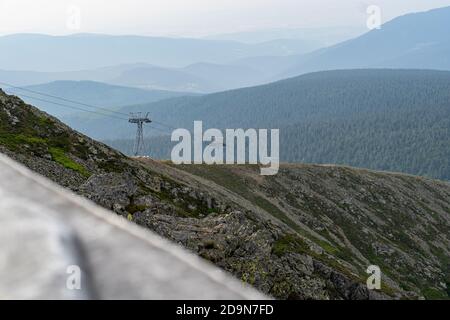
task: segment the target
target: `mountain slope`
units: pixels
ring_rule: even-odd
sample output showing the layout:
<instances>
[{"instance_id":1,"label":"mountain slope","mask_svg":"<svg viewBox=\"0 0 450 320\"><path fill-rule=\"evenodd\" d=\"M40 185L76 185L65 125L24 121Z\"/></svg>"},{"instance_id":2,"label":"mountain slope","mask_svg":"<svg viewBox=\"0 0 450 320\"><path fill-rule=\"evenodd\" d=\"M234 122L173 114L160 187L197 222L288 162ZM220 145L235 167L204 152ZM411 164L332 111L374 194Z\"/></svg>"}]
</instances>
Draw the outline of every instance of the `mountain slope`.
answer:
<instances>
[{"instance_id":1,"label":"mountain slope","mask_svg":"<svg viewBox=\"0 0 450 320\"><path fill-rule=\"evenodd\" d=\"M174 127L191 128L194 120L203 120L205 128L280 128L280 155L283 161L292 162L325 163L343 164L374 169L404 172L450 180L450 72L410 70L346 70L314 73L262 86L230 91L198 97L183 97L166 100L147 105L127 107L122 110L147 111L156 120ZM98 132L104 126L100 120L90 123L79 123L76 127L95 137L107 140L126 153L126 146L122 143L116 143L112 140L131 137L133 132L126 123L116 123L120 131ZM167 140L153 140L148 143L151 151L162 151L151 155L168 159L173 144ZM148 133L161 135L161 131L154 131L148 128ZM115 132L123 134L118 136Z\"/></svg>"},{"instance_id":2,"label":"mountain slope","mask_svg":"<svg viewBox=\"0 0 450 320\"><path fill-rule=\"evenodd\" d=\"M297 63L278 76L283 78L321 70L367 68L405 68L450 70L450 41L448 37L448 31L450 27L450 6L425 12L410 14L399 17L383 25L379 30L375 29L359 37L320 51L298 57Z\"/></svg>"},{"instance_id":3,"label":"mountain slope","mask_svg":"<svg viewBox=\"0 0 450 320\"><path fill-rule=\"evenodd\" d=\"M146 159L136 160L128 158L119 153L72 130L57 120L24 103L20 99L0 93L0 152L4 153L64 186L131 220L183 245L244 281L278 298L303 299L365 299L388 298L446 298L449 283L450 185L436 181L408 176L329 166L283 165L279 175L272 177L260 177L256 166L175 166ZM369 264L378 264L383 272L381 292L369 291L365 288L366 269Z\"/></svg>"},{"instance_id":4,"label":"mountain slope","mask_svg":"<svg viewBox=\"0 0 450 320\"><path fill-rule=\"evenodd\" d=\"M248 203L265 211L288 225L294 233L284 236L275 242L272 252L287 259L294 252L303 252L308 249L295 237L301 235L318 245L318 252L325 252L352 265L354 271L358 270L361 278L365 277L364 272L369 264L378 265L383 271L386 288L402 282L401 287L408 291L414 286L422 287L429 277L440 273L444 279L449 276L449 217L450 213L449 200L449 184L436 182L430 189L431 180L414 177L340 167L290 164L282 166L279 174L272 177L260 177L256 167L228 166L185 166L181 168L197 177L208 180L212 190L218 185L236 196L239 203ZM426 286L422 291L428 298L439 292ZM288 279L280 277L280 286L290 286L292 282ZM436 269L431 266L436 257L440 266ZM438 191L434 188L438 185L443 188ZM440 297L446 297L443 290Z\"/></svg>"}]
</instances>

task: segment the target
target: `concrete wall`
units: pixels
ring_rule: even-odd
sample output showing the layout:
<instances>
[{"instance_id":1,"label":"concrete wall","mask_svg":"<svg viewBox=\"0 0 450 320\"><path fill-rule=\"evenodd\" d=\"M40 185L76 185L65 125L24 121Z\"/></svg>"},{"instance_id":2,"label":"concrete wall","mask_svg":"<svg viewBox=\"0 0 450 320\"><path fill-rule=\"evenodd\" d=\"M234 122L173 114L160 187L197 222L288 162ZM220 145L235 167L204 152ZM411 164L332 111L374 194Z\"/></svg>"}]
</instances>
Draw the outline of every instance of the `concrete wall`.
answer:
<instances>
[{"instance_id":1,"label":"concrete wall","mask_svg":"<svg viewBox=\"0 0 450 320\"><path fill-rule=\"evenodd\" d=\"M0 299L263 299L267 298L253 289L244 286L229 275L192 254L149 231L141 228L110 212L60 187L0 154Z\"/></svg>"}]
</instances>

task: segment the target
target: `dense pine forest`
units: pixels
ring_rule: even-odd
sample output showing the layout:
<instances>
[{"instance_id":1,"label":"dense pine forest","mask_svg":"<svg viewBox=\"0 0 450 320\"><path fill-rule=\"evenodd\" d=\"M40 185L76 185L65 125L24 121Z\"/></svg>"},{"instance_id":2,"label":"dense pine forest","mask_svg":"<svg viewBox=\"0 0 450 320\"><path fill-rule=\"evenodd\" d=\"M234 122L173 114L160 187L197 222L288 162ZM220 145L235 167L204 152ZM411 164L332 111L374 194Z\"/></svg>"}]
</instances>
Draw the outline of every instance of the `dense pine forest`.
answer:
<instances>
[{"instance_id":1,"label":"dense pine forest","mask_svg":"<svg viewBox=\"0 0 450 320\"><path fill-rule=\"evenodd\" d=\"M147 111L161 121L177 127L191 128L194 120L204 120L204 127L227 128L280 128L281 160L287 162L343 164L380 170L397 171L450 180L450 72L410 70L354 70L350 71L335 71L315 73L286 80L263 86L230 91L198 97L184 97L165 100L148 105L134 106L135 110ZM169 158L172 145L167 137L149 137L147 143L149 155L158 158ZM131 145L130 141L111 139L107 143L129 154ZM149 129L151 135L162 136L161 131Z\"/></svg>"}]
</instances>

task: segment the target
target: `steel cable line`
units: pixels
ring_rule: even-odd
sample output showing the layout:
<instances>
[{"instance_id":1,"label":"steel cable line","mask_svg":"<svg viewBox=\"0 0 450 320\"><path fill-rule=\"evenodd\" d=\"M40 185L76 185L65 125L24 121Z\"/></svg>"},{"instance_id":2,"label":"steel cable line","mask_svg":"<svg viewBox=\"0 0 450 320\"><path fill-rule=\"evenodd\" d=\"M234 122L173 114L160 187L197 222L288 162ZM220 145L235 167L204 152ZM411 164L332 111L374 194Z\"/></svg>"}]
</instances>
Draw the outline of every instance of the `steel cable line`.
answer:
<instances>
[{"instance_id":1,"label":"steel cable line","mask_svg":"<svg viewBox=\"0 0 450 320\"><path fill-rule=\"evenodd\" d=\"M103 116L110 117L121 120L128 121L128 119L127 118L123 118L112 115L103 114L95 111L83 109L78 107L65 105L60 103L43 99L26 95L21 94L21 96L33 99L40 101L54 104L60 106L85 112L87 112ZM170 134L169 132L159 128L149 125L150 128L157 130L166 134Z\"/></svg>"},{"instance_id":2,"label":"steel cable line","mask_svg":"<svg viewBox=\"0 0 450 320\"><path fill-rule=\"evenodd\" d=\"M8 87L28 92L48 97L60 100L67 102L84 106L91 108L102 110L106 112L113 113L121 115L125 115L128 116L128 114L116 111L101 107L96 106L73 100L60 97L53 95L48 94L25 88L12 85L7 83L1 82L0 83L0 84L8 86Z\"/></svg>"},{"instance_id":3,"label":"steel cable line","mask_svg":"<svg viewBox=\"0 0 450 320\"><path fill-rule=\"evenodd\" d=\"M112 110L105 108L92 105L73 100L60 97L21 87L15 86L11 84L0 81L0 84L8 86L8 87L40 95L72 103L72 104L76 104L95 109L101 110L105 112L112 113L129 117L129 114ZM33 97L28 96L23 94L19 94L26 97L37 100L50 103L64 107L66 107L78 110L97 114L99 115L108 116L120 119L127 120L127 119L107 114L95 112L90 110L82 109L84 108L73 107L63 104L39 98ZM176 128L158 121L152 120L153 123L175 130ZM157 130L161 131L159 128L151 127Z\"/></svg>"},{"instance_id":4,"label":"steel cable line","mask_svg":"<svg viewBox=\"0 0 450 320\"><path fill-rule=\"evenodd\" d=\"M170 132L156 127L149 125L147 126L149 127L156 130L166 134L166 135L170 135L171 134ZM145 138L149 138L148 136Z\"/></svg>"},{"instance_id":5,"label":"steel cable line","mask_svg":"<svg viewBox=\"0 0 450 320\"><path fill-rule=\"evenodd\" d=\"M37 100L40 101L49 103L54 104L59 106L77 110L91 113L108 117L110 117L122 120L128 121L128 119L108 114L105 114L98 112L77 107L67 105L52 101L35 97L22 94L20 95L23 97L24 97Z\"/></svg>"},{"instance_id":6,"label":"steel cable line","mask_svg":"<svg viewBox=\"0 0 450 320\"><path fill-rule=\"evenodd\" d=\"M178 129L178 128L168 125L165 124L154 120L152 120L152 122L160 125L174 130Z\"/></svg>"}]
</instances>

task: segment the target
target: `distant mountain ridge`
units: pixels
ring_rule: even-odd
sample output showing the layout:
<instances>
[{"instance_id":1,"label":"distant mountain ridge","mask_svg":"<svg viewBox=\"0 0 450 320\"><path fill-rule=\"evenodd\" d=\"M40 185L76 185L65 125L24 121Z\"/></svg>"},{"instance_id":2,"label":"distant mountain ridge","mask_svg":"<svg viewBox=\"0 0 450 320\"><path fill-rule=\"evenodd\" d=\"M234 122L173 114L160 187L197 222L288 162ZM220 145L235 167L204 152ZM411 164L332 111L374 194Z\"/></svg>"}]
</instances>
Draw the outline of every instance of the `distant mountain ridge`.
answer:
<instances>
[{"instance_id":1,"label":"distant mountain ridge","mask_svg":"<svg viewBox=\"0 0 450 320\"><path fill-rule=\"evenodd\" d=\"M130 69L123 72L116 78L111 79L107 82L123 85L141 88L202 93L209 93L233 89L262 83L265 78L263 74L251 68L232 65L223 65L207 63L197 63L181 68L164 68L153 66L143 66Z\"/></svg>"},{"instance_id":2,"label":"distant mountain ridge","mask_svg":"<svg viewBox=\"0 0 450 320\"><path fill-rule=\"evenodd\" d=\"M448 34L450 27L450 7L445 7L424 12L408 14L394 19L382 25L380 30L375 29L355 39L350 40L325 49L298 57L297 62L277 77L284 78L310 72L337 69L372 68L404 68L450 70L450 40Z\"/></svg>"},{"instance_id":3,"label":"distant mountain ridge","mask_svg":"<svg viewBox=\"0 0 450 320\"><path fill-rule=\"evenodd\" d=\"M48 71L28 71L6 70L0 70L0 78L3 82L7 82L16 86L23 86L36 85L56 81L87 81L106 82L121 75L124 71L131 69L143 67L147 66L147 64L139 63L135 63L131 64L124 64L99 68L89 69L74 71L46 72Z\"/></svg>"},{"instance_id":4,"label":"distant mountain ridge","mask_svg":"<svg viewBox=\"0 0 450 320\"><path fill-rule=\"evenodd\" d=\"M238 65L230 65L206 63L198 63L179 68L165 68L143 63L134 63L86 70L63 72L44 72L0 70L0 81L18 86L40 85L44 83L55 81L93 81L152 90L178 91L196 93L209 93L227 90L264 83L268 76L254 68Z\"/></svg>"},{"instance_id":5,"label":"distant mountain ridge","mask_svg":"<svg viewBox=\"0 0 450 320\"><path fill-rule=\"evenodd\" d=\"M275 42L252 44L246 44L234 41L227 41L181 38L172 38L137 36L119 36L95 34L78 34L67 36L53 36L38 34L14 34L0 37L0 69L7 70L53 71L68 71L90 69L122 64L139 63L144 63L166 67L183 67L187 65L200 62L222 64L246 57L258 55L284 55L292 53L300 53L309 51L301 49L302 45L298 46L295 40L289 40L285 43ZM14 56L8 53L15 52Z\"/></svg>"},{"instance_id":6,"label":"distant mountain ridge","mask_svg":"<svg viewBox=\"0 0 450 320\"><path fill-rule=\"evenodd\" d=\"M333 70L379 68L408 69L423 69L450 70L450 43L447 32L450 28L450 6L423 12L407 14L396 18L382 25L380 30L369 31L355 38L307 53L279 57L272 55L264 55L242 58L232 62L239 65L253 68L267 75L266 82L271 82L313 72Z\"/></svg>"},{"instance_id":7,"label":"distant mountain ridge","mask_svg":"<svg viewBox=\"0 0 450 320\"><path fill-rule=\"evenodd\" d=\"M331 27L307 28L276 28L261 30L247 31L214 35L206 37L206 39L217 40L226 40L237 41L247 43L259 43L282 39L298 39L305 43L306 46L312 49L316 49L344 41L354 37L366 31L364 28L340 26L335 26Z\"/></svg>"},{"instance_id":8,"label":"distant mountain ridge","mask_svg":"<svg viewBox=\"0 0 450 320\"><path fill-rule=\"evenodd\" d=\"M317 72L261 86L229 91L197 97L178 97L145 105L127 107L121 110L148 112L154 119L174 127L192 128L193 120L203 120L204 127L223 128L280 128L280 155L283 162L331 163L410 173L450 180L450 79L450 72L417 70L370 70L348 70ZM108 141L121 150L126 151L126 144L114 144L112 140L132 137L133 131L126 123L117 123L118 130L100 133L100 128L105 128L100 119L89 123L66 120L88 134ZM154 156L165 158L169 157L172 144L168 139L148 141ZM163 134L148 127L147 132L153 135ZM123 133L118 137L117 132Z\"/></svg>"},{"instance_id":9,"label":"distant mountain ridge","mask_svg":"<svg viewBox=\"0 0 450 320\"><path fill-rule=\"evenodd\" d=\"M425 12L404 15L383 24L380 30L373 30L353 39L313 51L307 49L292 31L287 31L288 39L275 39L269 34L255 32L255 36L269 41L253 43L242 43L237 41L131 36L116 36L89 34L80 34L58 37L23 34L0 37L0 79L18 85L30 85L58 80L89 80L148 89L208 93L258 85L317 71L374 68L450 70L450 41L447 34L450 29L450 6ZM248 40L249 34L223 35L224 39L236 37ZM284 31L274 30L274 34L282 35ZM12 50L16 54L6 56Z\"/></svg>"}]
</instances>

